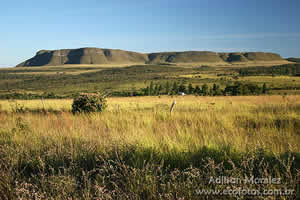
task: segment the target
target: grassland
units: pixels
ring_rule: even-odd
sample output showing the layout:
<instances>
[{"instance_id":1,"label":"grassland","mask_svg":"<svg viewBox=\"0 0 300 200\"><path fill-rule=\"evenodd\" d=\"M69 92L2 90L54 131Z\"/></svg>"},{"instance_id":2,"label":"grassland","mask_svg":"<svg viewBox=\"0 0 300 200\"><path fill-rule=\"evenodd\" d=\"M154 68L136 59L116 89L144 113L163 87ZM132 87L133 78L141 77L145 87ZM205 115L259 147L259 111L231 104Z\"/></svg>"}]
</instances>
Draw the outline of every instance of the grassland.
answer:
<instances>
[{"instance_id":1,"label":"grassland","mask_svg":"<svg viewBox=\"0 0 300 200\"><path fill-rule=\"evenodd\" d=\"M251 67L252 63L241 65L237 63L229 65L200 65L196 63L178 64L116 65L74 65L14 68L0 69L0 111L0 199L173 199L296 199L300 193L300 92L299 65L294 65ZM128 95L133 91L142 93L142 89L152 84L177 83L183 85L202 86L206 84L211 88L215 83L222 89L237 82L255 84L262 87L265 82L268 88L268 94L281 94L260 96L177 96L133 97L116 97ZM71 114L72 97L81 92L96 92L103 91L111 96L108 100L108 107L106 112L86 115L75 115ZM228 196L200 195L196 192L202 189L222 190L228 188L235 189L281 189L286 188L294 190L293 195L245 196ZM281 179L280 184L209 184L209 178L220 176L239 178L252 177L272 177ZM27 95L20 97L33 98L31 94L37 95L35 100L14 99L16 93ZM174 100L177 104L171 115L169 109ZM46 99L59 97L64 99Z\"/></svg>"},{"instance_id":2,"label":"grassland","mask_svg":"<svg viewBox=\"0 0 300 200\"><path fill-rule=\"evenodd\" d=\"M239 73L238 69L243 69L246 67L237 65L233 66L220 66L186 65L177 64L175 65L158 64L156 65L136 65L132 66L122 65L75 65L34 67L30 67L7 69L0 69L0 97L3 99L14 93L21 93L42 95L46 93L53 94L58 97L69 98L81 92L92 92L103 91L114 96L128 95L131 91L140 91L152 82L156 83L175 82L188 84L190 82L193 86L207 84L211 86L215 83L219 85L223 88L237 81L248 83L254 83L261 86L266 82L269 88L269 92L273 94L295 94L300 88L300 84L299 77L288 75L278 77L267 74L260 74L243 77Z\"/></svg>"},{"instance_id":3,"label":"grassland","mask_svg":"<svg viewBox=\"0 0 300 200\"><path fill-rule=\"evenodd\" d=\"M287 96L196 97L192 96L178 97L146 97L108 98L108 109L102 113L86 115L72 115L70 112L72 100L45 100L45 112L42 102L38 100L0 101L1 108L0 117L0 199L20 199L237 199L237 196L205 196L197 194L198 189L220 189L240 187L254 189L274 189L287 188L296 190L293 195L281 196L265 196L261 197L241 196L240 199L294 199L299 195L300 167L300 95ZM220 176L243 178L246 176L282 178L280 185L272 184L221 185L208 184L209 178ZM173 113L169 113L170 104L176 99L176 104Z\"/></svg>"}]
</instances>

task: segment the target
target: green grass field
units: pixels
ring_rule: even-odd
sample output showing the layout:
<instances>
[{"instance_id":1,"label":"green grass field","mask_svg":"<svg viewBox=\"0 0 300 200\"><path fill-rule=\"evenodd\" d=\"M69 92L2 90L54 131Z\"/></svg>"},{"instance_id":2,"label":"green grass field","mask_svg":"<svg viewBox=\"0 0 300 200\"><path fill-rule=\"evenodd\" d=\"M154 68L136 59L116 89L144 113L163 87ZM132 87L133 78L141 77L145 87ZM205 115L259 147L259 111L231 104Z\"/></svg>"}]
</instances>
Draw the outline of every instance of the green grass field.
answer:
<instances>
[{"instance_id":1,"label":"green grass field","mask_svg":"<svg viewBox=\"0 0 300 200\"><path fill-rule=\"evenodd\" d=\"M133 66L119 65L114 66L110 65L72 65L48 67L29 67L6 69L0 69L0 97L5 98L8 94L17 93L36 94L41 95L45 93L51 93L61 97L70 97L81 92L91 92L104 91L109 94L120 94L125 92L129 93L133 91L140 91L141 88L144 88L152 82L157 83L174 82L197 85L207 84L211 86L215 83L219 85L223 88L237 81L245 83L252 83L260 85L267 84L270 89L270 93L277 94L295 94L300 88L299 76L292 76L288 75L282 76L272 76L263 74L247 76L239 76L238 71L241 68L237 66L230 67L226 66L220 66L182 65L179 64L175 65L137 65ZM280 91L285 89L285 93ZM243 69L246 67L241 67Z\"/></svg>"}]
</instances>

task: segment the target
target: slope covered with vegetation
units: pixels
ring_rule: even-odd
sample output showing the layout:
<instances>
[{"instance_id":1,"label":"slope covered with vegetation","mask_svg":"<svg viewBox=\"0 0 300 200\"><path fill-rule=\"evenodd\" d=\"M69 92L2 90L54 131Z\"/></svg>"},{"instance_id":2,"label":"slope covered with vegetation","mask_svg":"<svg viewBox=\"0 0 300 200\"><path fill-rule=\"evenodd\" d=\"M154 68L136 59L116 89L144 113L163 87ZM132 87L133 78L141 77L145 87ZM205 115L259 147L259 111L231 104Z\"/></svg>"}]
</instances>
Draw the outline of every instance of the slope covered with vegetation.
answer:
<instances>
[{"instance_id":1,"label":"slope covered with vegetation","mask_svg":"<svg viewBox=\"0 0 300 200\"><path fill-rule=\"evenodd\" d=\"M299 64L291 64L268 67L212 67L200 65L193 67L187 67L179 65L173 65L153 64L151 65L137 65L125 67L112 67L101 67L89 65L80 67L70 65L66 66L48 67L30 67L6 69L0 69L0 98L23 98L28 99L44 97L45 98L69 98L80 93L103 91L107 94L114 96L136 96L147 95L150 93L145 91L150 85L152 81L153 87L158 86L155 94L159 95L168 94L173 95L179 92L178 88L173 90L176 92L170 93L171 87L176 83L178 87L182 84L187 90L190 84L195 91L193 94L204 95L199 89L207 85L208 91L205 95L212 95L215 93L210 91L214 89L214 84L218 87L218 91L221 91L222 95L231 93L224 92L226 88L233 86L237 86L236 82L252 87L261 88L266 84L268 94L298 94L300 87ZM246 91L238 94L246 94ZM262 92L255 92L256 95ZM168 92L166 92L168 86Z\"/></svg>"},{"instance_id":2,"label":"slope covered with vegetation","mask_svg":"<svg viewBox=\"0 0 300 200\"><path fill-rule=\"evenodd\" d=\"M42 66L47 65L52 66L68 64L105 64L110 63L108 64L133 63L145 63L147 60L147 56L144 54L133 52L118 50L107 49L89 48L82 48L78 49L67 49L48 51L50 50L42 50L38 52L34 57L18 65L17 67L28 66Z\"/></svg>"},{"instance_id":3,"label":"slope covered with vegetation","mask_svg":"<svg viewBox=\"0 0 300 200\"><path fill-rule=\"evenodd\" d=\"M163 63L204 63L223 64L235 62L263 62L278 61L285 62L285 60L281 58L279 54L259 52L230 53L220 53L205 51L196 51L174 52L151 53L147 54L127 51L110 49L88 48L77 49L47 50L40 50L34 57L19 64L17 67L32 66L42 66L46 65L51 66L55 66L69 64L115 64L150 63L154 64Z\"/></svg>"}]
</instances>

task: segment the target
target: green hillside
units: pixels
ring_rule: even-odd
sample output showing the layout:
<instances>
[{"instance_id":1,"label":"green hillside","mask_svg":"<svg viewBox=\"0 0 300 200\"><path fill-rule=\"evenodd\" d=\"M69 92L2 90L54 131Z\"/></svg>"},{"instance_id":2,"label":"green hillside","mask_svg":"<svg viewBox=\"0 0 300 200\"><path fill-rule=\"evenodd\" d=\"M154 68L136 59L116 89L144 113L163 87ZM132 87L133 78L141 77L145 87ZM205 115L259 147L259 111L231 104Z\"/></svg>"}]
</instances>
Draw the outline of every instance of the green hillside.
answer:
<instances>
[{"instance_id":1,"label":"green hillside","mask_svg":"<svg viewBox=\"0 0 300 200\"><path fill-rule=\"evenodd\" d=\"M69 98L81 92L91 92L104 91L113 96L131 96L144 95L146 88L152 84L153 90L161 88L165 92L167 81L170 88L176 82L178 86L184 84L187 89L190 83L195 89L197 85L201 88L205 83L211 89L215 83L220 90L224 90L227 86L234 86L236 82L247 84L252 84L261 87L266 83L270 93L281 94L287 93L292 94L299 93L300 89L300 64L291 64L268 66L244 67L246 66L214 66L200 65L193 67L183 65L147 64L121 67L118 65L113 65L106 67L101 67L97 65L78 66L78 65L53 66L31 67L4 68L0 69L0 98L37 98L42 95L46 98Z\"/></svg>"}]
</instances>

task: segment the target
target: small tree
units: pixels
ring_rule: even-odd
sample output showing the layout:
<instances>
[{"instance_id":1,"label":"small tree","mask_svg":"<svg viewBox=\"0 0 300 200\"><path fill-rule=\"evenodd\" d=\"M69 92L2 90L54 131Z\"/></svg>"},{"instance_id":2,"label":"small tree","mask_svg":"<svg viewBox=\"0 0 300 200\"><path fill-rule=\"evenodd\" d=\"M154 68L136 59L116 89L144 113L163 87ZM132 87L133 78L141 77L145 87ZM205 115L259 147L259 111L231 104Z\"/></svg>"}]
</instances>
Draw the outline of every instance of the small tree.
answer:
<instances>
[{"instance_id":1,"label":"small tree","mask_svg":"<svg viewBox=\"0 0 300 200\"><path fill-rule=\"evenodd\" d=\"M165 87L165 93L168 94L170 93L170 84L167 80Z\"/></svg>"},{"instance_id":2,"label":"small tree","mask_svg":"<svg viewBox=\"0 0 300 200\"><path fill-rule=\"evenodd\" d=\"M194 90L194 89L191 83L188 85L188 92L189 94L193 94Z\"/></svg>"},{"instance_id":3,"label":"small tree","mask_svg":"<svg viewBox=\"0 0 300 200\"><path fill-rule=\"evenodd\" d=\"M177 94L178 92L178 86L176 82L174 82L173 85L172 90L172 94Z\"/></svg>"},{"instance_id":4,"label":"small tree","mask_svg":"<svg viewBox=\"0 0 300 200\"><path fill-rule=\"evenodd\" d=\"M204 96L208 95L209 91L207 90L209 89L207 84L205 83L202 87L202 92Z\"/></svg>"},{"instance_id":5,"label":"small tree","mask_svg":"<svg viewBox=\"0 0 300 200\"><path fill-rule=\"evenodd\" d=\"M153 95L154 93L154 85L152 81L151 80L149 91L150 89L149 95Z\"/></svg>"},{"instance_id":6,"label":"small tree","mask_svg":"<svg viewBox=\"0 0 300 200\"><path fill-rule=\"evenodd\" d=\"M158 95L158 94L159 90L158 92L159 86L156 84L154 88L154 91L152 95Z\"/></svg>"},{"instance_id":7,"label":"small tree","mask_svg":"<svg viewBox=\"0 0 300 200\"><path fill-rule=\"evenodd\" d=\"M150 94L150 88L151 87L147 86L144 91L144 95L149 96Z\"/></svg>"},{"instance_id":8,"label":"small tree","mask_svg":"<svg viewBox=\"0 0 300 200\"><path fill-rule=\"evenodd\" d=\"M186 87L183 83L179 86L178 91L181 92L186 93Z\"/></svg>"},{"instance_id":9,"label":"small tree","mask_svg":"<svg viewBox=\"0 0 300 200\"><path fill-rule=\"evenodd\" d=\"M197 85L194 90L195 91L193 91L195 95L200 95L201 91L200 87Z\"/></svg>"},{"instance_id":10,"label":"small tree","mask_svg":"<svg viewBox=\"0 0 300 200\"><path fill-rule=\"evenodd\" d=\"M264 83L262 89L262 93L265 94L267 93L267 88L266 83Z\"/></svg>"},{"instance_id":11,"label":"small tree","mask_svg":"<svg viewBox=\"0 0 300 200\"><path fill-rule=\"evenodd\" d=\"M162 84L159 84L158 91L158 95L160 95L162 93L163 89L163 88Z\"/></svg>"},{"instance_id":12,"label":"small tree","mask_svg":"<svg viewBox=\"0 0 300 200\"><path fill-rule=\"evenodd\" d=\"M214 83L213 85L212 94L214 96L218 96L222 94L222 92L219 86L220 85L218 85Z\"/></svg>"},{"instance_id":13,"label":"small tree","mask_svg":"<svg viewBox=\"0 0 300 200\"><path fill-rule=\"evenodd\" d=\"M72 106L72 112L73 114L78 113L83 113L98 112L102 112L107 106L106 101L106 97L103 95L99 93L95 94L81 94L77 97L74 100Z\"/></svg>"}]
</instances>

